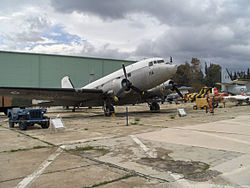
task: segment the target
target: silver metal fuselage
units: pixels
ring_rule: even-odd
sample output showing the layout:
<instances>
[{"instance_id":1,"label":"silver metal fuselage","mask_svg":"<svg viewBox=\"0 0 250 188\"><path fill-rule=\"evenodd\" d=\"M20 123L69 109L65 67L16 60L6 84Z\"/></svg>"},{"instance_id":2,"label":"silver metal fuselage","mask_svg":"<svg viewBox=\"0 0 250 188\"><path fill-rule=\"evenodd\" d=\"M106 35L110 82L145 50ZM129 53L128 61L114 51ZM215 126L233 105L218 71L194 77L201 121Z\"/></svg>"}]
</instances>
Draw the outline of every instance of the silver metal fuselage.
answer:
<instances>
[{"instance_id":1,"label":"silver metal fuselage","mask_svg":"<svg viewBox=\"0 0 250 188\"><path fill-rule=\"evenodd\" d=\"M143 91L146 91L155 87L171 78L176 71L177 70L177 66L173 64L163 62L163 58L152 58L143 60L133 64L126 67L126 71L128 76L128 80L136 87ZM101 89L105 93L116 95L117 93L122 87L121 83L123 79L125 79L124 73L122 69L117 71L95 81L83 87L83 89ZM127 102L124 101L123 103L128 103L132 97L140 96L134 92L130 90L130 91L124 93L119 97L122 99L126 99ZM162 63L156 63L160 61Z\"/></svg>"}]
</instances>

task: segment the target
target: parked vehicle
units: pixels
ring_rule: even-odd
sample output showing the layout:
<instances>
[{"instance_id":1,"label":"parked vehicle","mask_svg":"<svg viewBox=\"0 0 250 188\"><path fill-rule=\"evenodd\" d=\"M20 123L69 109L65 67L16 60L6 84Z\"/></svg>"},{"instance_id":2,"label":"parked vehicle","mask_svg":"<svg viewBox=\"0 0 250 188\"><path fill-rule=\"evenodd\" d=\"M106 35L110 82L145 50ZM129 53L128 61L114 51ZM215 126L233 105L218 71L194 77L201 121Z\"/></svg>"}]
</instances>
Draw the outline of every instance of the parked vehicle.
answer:
<instances>
[{"instance_id":1,"label":"parked vehicle","mask_svg":"<svg viewBox=\"0 0 250 188\"><path fill-rule=\"evenodd\" d=\"M41 125L42 128L45 129L49 128L50 122L48 117L43 115L47 112L47 109L43 108L34 109L34 108L21 109L19 108L15 108L11 109L8 109L7 114L9 118L9 127L12 128L13 128L15 124L19 124L19 128L22 130L26 130L28 126L34 126L34 124L38 124Z\"/></svg>"}]
</instances>

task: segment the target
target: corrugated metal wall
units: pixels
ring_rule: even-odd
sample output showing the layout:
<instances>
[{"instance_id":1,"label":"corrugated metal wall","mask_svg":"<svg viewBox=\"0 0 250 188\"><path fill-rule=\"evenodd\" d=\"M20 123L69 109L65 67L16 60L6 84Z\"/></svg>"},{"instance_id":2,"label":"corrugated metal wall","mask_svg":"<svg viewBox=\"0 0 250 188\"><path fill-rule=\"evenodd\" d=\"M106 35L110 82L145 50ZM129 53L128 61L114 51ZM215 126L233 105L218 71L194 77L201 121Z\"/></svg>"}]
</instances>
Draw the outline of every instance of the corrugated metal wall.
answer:
<instances>
[{"instance_id":1,"label":"corrugated metal wall","mask_svg":"<svg viewBox=\"0 0 250 188\"><path fill-rule=\"evenodd\" d=\"M40 54L28 53L12 52L0 51L0 86L10 86L33 87L60 87L60 81L62 77L68 75L71 79L75 87L81 87L87 84L89 80L93 77L93 80L100 78L112 72L121 68L121 63L123 62L127 65L135 62L133 61L129 61L109 59L93 58L88 57L68 56L54 55Z\"/></svg>"}]
</instances>

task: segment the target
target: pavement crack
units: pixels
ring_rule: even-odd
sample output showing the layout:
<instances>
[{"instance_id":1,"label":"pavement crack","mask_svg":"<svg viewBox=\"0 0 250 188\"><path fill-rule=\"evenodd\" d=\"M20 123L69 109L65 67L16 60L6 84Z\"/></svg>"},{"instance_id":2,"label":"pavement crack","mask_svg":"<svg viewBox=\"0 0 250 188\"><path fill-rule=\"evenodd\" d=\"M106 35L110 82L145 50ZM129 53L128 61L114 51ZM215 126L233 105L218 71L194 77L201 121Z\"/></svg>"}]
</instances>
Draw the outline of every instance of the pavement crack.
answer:
<instances>
[{"instance_id":1,"label":"pavement crack","mask_svg":"<svg viewBox=\"0 0 250 188\"><path fill-rule=\"evenodd\" d=\"M89 187L83 187L85 188L89 188L96 187L104 185L111 183L117 182L121 180L131 178L129 177L133 177L136 175L134 174L128 173L130 174L127 174L119 178L108 181L101 182L97 184L95 184Z\"/></svg>"},{"instance_id":2,"label":"pavement crack","mask_svg":"<svg viewBox=\"0 0 250 188\"><path fill-rule=\"evenodd\" d=\"M16 132L25 136L31 138L35 140L38 140L48 145L55 147L56 145L52 143L42 140L36 137L32 136L28 134L25 134L24 132L16 130L12 128L5 127L1 125L0 124L1 127L6 129L9 130Z\"/></svg>"},{"instance_id":3,"label":"pavement crack","mask_svg":"<svg viewBox=\"0 0 250 188\"><path fill-rule=\"evenodd\" d=\"M73 170L87 167L92 166L96 166L101 164L91 164L89 165L83 165L75 167L63 169L61 169L53 171L46 172L41 174L42 175L51 174L59 172L63 172ZM0 183L3 183L16 180L23 179L27 176L21 176L23 177L10 178L12 179L1 180Z\"/></svg>"},{"instance_id":4,"label":"pavement crack","mask_svg":"<svg viewBox=\"0 0 250 188\"><path fill-rule=\"evenodd\" d=\"M85 158L91 161L92 161L102 164L106 165L110 167L116 168L127 172L132 173L144 178L149 179L154 179L158 180L162 182L168 182L170 181L162 178L155 177L150 175L135 171L136 170L132 170L118 165L112 163L106 162L96 159L88 157L83 157Z\"/></svg>"}]
</instances>

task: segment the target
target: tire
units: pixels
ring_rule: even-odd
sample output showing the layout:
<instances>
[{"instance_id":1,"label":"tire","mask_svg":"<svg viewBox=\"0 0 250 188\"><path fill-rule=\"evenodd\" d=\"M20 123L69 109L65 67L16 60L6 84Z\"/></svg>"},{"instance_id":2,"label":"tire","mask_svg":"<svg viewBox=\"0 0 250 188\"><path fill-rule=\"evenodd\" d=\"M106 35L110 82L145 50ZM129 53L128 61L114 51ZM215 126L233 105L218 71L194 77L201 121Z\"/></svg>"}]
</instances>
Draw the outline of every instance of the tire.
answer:
<instances>
[{"instance_id":1,"label":"tire","mask_svg":"<svg viewBox=\"0 0 250 188\"><path fill-rule=\"evenodd\" d=\"M197 110L198 109L196 105L194 105L193 108L193 110Z\"/></svg>"},{"instance_id":2,"label":"tire","mask_svg":"<svg viewBox=\"0 0 250 188\"><path fill-rule=\"evenodd\" d=\"M27 125L25 121L21 120L20 119L19 125L19 129L22 130L27 130Z\"/></svg>"},{"instance_id":3,"label":"tire","mask_svg":"<svg viewBox=\"0 0 250 188\"><path fill-rule=\"evenodd\" d=\"M109 116L108 117L115 113L114 107L112 105L108 105L104 108L104 112L105 116Z\"/></svg>"},{"instance_id":4,"label":"tire","mask_svg":"<svg viewBox=\"0 0 250 188\"><path fill-rule=\"evenodd\" d=\"M47 122L42 122L41 125L42 129L46 129L49 128L50 124L49 121L45 121Z\"/></svg>"},{"instance_id":5,"label":"tire","mask_svg":"<svg viewBox=\"0 0 250 188\"><path fill-rule=\"evenodd\" d=\"M150 106L150 110L152 111L156 111L160 110L160 106L157 102L153 102Z\"/></svg>"},{"instance_id":6,"label":"tire","mask_svg":"<svg viewBox=\"0 0 250 188\"><path fill-rule=\"evenodd\" d=\"M14 123L10 118L9 120L9 126L10 128L14 128Z\"/></svg>"}]
</instances>

